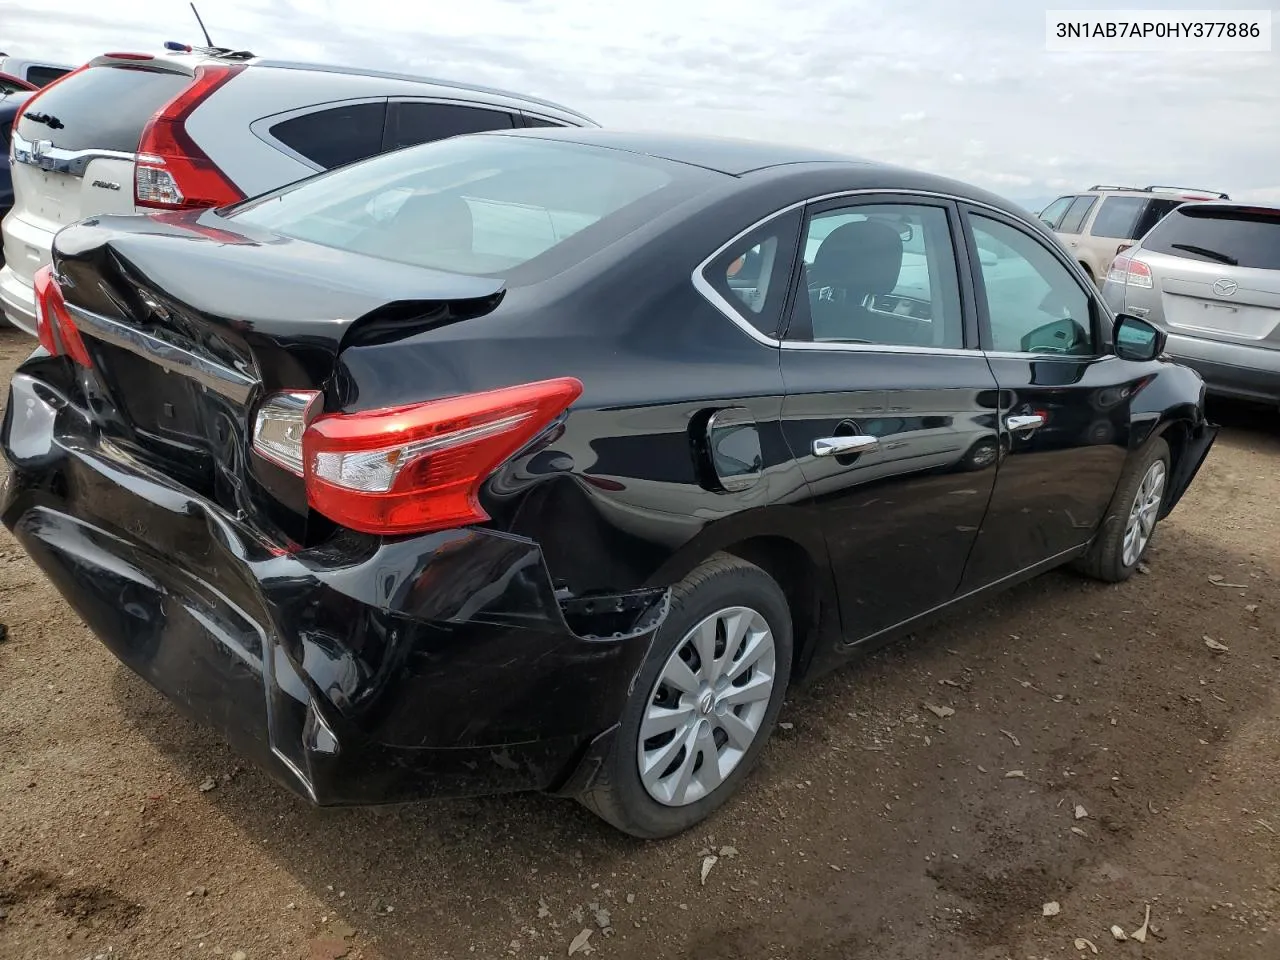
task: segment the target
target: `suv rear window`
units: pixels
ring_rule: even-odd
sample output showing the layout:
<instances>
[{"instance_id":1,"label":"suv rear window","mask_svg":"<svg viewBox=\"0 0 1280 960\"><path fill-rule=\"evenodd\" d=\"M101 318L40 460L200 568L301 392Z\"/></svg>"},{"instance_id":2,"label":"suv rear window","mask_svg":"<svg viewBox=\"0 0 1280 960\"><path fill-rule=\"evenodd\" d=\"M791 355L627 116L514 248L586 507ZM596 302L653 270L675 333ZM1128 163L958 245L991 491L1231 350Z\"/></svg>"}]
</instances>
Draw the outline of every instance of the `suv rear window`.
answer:
<instances>
[{"instance_id":1,"label":"suv rear window","mask_svg":"<svg viewBox=\"0 0 1280 960\"><path fill-rule=\"evenodd\" d=\"M394 261L470 275L503 274L548 252L579 240L574 257L581 260L648 220L664 208L655 197L675 181L667 163L591 146L533 139L483 135L444 140L374 157L363 163L311 179L233 208L226 215L244 225L256 226L284 236Z\"/></svg>"},{"instance_id":2,"label":"suv rear window","mask_svg":"<svg viewBox=\"0 0 1280 960\"><path fill-rule=\"evenodd\" d=\"M189 76L134 67L103 66L91 68L67 77L39 94L22 112L17 131L26 140L51 140L54 147L71 151L93 149L135 153L144 127L153 114L191 83Z\"/></svg>"},{"instance_id":3,"label":"suv rear window","mask_svg":"<svg viewBox=\"0 0 1280 960\"><path fill-rule=\"evenodd\" d=\"M1280 210L1223 206L1184 206L1174 211L1157 225L1143 242L1143 249L1196 260L1250 268L1280 269Z\"/></svg>"}]
</instances>

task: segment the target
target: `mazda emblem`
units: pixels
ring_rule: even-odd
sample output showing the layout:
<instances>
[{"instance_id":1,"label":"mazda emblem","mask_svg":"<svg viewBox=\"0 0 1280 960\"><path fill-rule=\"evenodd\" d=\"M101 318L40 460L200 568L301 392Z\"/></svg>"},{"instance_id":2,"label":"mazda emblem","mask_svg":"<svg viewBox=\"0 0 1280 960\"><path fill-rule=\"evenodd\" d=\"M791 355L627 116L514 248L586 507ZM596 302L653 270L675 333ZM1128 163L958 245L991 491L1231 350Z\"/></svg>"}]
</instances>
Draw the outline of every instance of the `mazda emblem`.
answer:
<instances>
[{"instance_id":1,"label":"mazda emblem","mask_svg":"<svg viewBox=\"0 0 1280 960\"><path fill-rule=\"evenodd\" d=\"M1215 294L1221 297L1228 297L1234 295L1238 288L1237 282L1226 278L1216 280L1213 284L1212 288Z\"/></svg>"}]
</instances>

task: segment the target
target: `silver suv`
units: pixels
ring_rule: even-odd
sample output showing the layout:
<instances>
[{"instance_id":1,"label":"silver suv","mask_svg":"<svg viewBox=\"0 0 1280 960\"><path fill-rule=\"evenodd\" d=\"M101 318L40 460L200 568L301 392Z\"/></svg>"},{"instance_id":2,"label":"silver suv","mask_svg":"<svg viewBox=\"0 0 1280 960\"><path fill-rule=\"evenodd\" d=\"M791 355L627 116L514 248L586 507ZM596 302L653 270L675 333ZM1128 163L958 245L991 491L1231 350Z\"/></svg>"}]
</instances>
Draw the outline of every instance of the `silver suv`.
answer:
<instances>
[{"instance_id":1,"label":"silver suv","mask_svg":"<svg viewBox=\"0 0 1280 960\"><path fill-rule=\"evenodd\" d=\"M1210 393L1280 404L1280 205L1205 202L1183 204L1153 228L1138 244L1115 258L1102 291L1111 309L1145 318L1168 333L1167 354L1200 372Z\"/></svg>"},{"instance_id":2,"label":"silver suv","mask_svg":"<svg viewBox=\"0 0 1280 960\"><path fill-rule=\"evenodd\" d=\"M1097 184L1086 191L1060 197L1043 209L1039 216L1056 234L1062 243L1096 283L1102 283L1114 257L1143 235L1180 204L1189 200L1230 199L1225 193L1161 186L1133 187Z\"/></svg>"},{"instance_id":3,"label":"silver suv","mask_svg":"<svg viewBox=\"0 0 1280 960\"><path fill-rule=\"evenodd\" d=\"M518 94L424 78L336 67L269 61L244 52L170 44L163 54L107 53L46 87L23 107L10 140L15 205L3 223L4 268L0 269L0 303L9 321L35 335L33 274L50 260L51 239L61 227L93 215L221 206L372 155L458 134L531 126L596 126L592 120L566 107Z\"/></svg>"}]
</instances>

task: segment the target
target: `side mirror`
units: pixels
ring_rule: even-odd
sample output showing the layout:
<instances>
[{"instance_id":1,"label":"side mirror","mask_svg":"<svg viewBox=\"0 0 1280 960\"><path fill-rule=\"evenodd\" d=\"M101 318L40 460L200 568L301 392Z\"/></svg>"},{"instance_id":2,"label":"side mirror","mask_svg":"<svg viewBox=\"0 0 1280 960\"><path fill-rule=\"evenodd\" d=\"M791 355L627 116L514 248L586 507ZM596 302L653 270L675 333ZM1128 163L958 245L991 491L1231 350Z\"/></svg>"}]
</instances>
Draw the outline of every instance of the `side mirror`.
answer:
<instances>
[{"instance_id":1,"label":"side mirror","mask_svg":"<svg viewBox=\"0 0 1280 960\"><path fill-rule=\"evenodd\" d=\"M1115 352L1117 356L1123 359L1142 362L1154 360L1163 353L1167 336L1150 322L1132 315L1122 314L1117 317L1113 333Z\"/></svg>"},{"instance_id":2,"label":"side mirror","mask_svg":"<svg viewBox=\"0 0 1280 960\"><path fill-rule=\"evenodd\" d=\"M979 253L980 263L984 266L993 266L999 263L999 258L996 253L988 249L979 247Z\"/></svg>"},{"instance_id":3,"label":"side mirror","mask_svg":"<svg viewBox=\"0 0 1280 960\"><path fill-rule=\"evenodd\" d=\"M1040 217L1041 222L1051 231L1056 231L1056 228L1053 222Z\"/></svg>"}]
</instances>

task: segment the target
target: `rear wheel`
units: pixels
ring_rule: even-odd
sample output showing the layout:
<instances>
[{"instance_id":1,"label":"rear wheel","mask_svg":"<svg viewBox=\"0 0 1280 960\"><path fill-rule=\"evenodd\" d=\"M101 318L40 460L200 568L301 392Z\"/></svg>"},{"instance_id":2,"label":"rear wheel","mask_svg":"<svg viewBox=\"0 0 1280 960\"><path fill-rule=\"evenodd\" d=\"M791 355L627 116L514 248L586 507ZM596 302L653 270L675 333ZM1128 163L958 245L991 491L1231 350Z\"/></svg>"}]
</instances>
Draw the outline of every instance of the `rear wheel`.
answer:
<instances>
[{"instance_id":1,"label":"rear wheel","mask_svg":"<svg viewBox=\"0 0 1280 960\"><path fill-rule=\"evenodd\" d=\"M669 615L659 631L624 713L612 746L592 789L580 799L587 807L620 830L644 839L674 835L704 820L737 790L757 760L774 725L787 685L792 650L791 617L784 593L770 575L744 560L722 555L706 561L674 588Z\"/></svg>"},{"instance_id":2,"label":"rear wheel","mask_svg":"<svg viewBox=\"0 0 1280 960\"><path fill-rule=\"evenodd\" d=\"M1168 488L1171 464L1170 451L1165 439L1155 438L1130 466L1123 477L1107 513L1107 524L1077 567L1089 576L1108 582L1118 582L1128 579L1138 567L1150 544Z\"/></svg>"}]
</instances>

